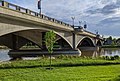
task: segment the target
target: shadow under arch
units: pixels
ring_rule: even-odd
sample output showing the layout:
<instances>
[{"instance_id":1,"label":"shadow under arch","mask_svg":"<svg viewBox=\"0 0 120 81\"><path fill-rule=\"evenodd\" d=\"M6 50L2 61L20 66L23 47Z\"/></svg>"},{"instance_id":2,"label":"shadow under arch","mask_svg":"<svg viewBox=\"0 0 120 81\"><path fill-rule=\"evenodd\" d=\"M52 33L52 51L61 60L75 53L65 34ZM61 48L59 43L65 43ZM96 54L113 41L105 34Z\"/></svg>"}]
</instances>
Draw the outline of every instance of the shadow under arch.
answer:
<instances>
[{"instance_id":1,"label":"shadow under arch","mask_svg":"<svg viewBox=\"0 0 120 81\"><path fill-rule=\"evenodd\" d=\"M63 36L57 32L55 30L54 32L55 34L61 37L64 41L64 42L69 43L67 44L71 47L69 48L73 48L72 44ZM60 40L60 39L59 38L59 40Z\"/></svg>"},{"instance_id":2,"label":"shadow under arch","mask_svg":"<svg viewBox=\"0 0 120 81\"><path fill-rule=\"evenodd\" d=\"M58 45L58 47L56 48L61 49L65 49L63 50L67 49L65 50L69 49L73 49L72 48L68 43L67 40L66 42L63 38L61 38L57 40L55 44L56 45Z\"/></svg>"},{"instance_id":3,"label":"shadow under arch","mask_svg":"<svg viewBox=\"0 0 120 81\"><path fill-rule=\"evenodd\" d=\"M90 37L83 37L78 43L76 46L77 48L82 47L95 47L95 45L93 41Z\"/></svg>"},{"instance_id":4,"label":"shadow under arch","mask_svg":"<svg viewBox=\"0 0 120 81\"><path fill-rule=\"evenodd\" d=\"M12 30L8 32L8 31L3 34L1 34L0 38L7 35L12 34L13 34L17 35L18 34L17 33L29 31L36 31L36 30L41 32L39 33L43 32L51 31L49 30L42 30L38 28L26 28L24 29L20 30L22 29L18 30L20 29L14 30L12 32ZM72 44L63 36L60 34L59 33L59 32L54 31L54 33L60 37L65 41L66 41L71 48L72 48ZM24 36L20 35L17 36L19 36L24 38L34 43L40 47L42 47L40 45L36 43L32 40L31 40ZM42 38L41 37L41 39L42 39ZM6 46L6 45L5 44L5 46Z\"/></svg>"},{"instance_id":5,"label":"shadow under arch","mask_svg":"<svg viewBox=\"0 0 120 81\"><path fill-rule=\"evenodd\" d=\"M17 49L19 49L24 46L27 45L25 46L30 46L26 44L32 43L31 44L40 48L42 48L40 46L32 41L21 36L18 36L12 33L10 33L5 35L4 35L0 37L0 45L5 46L10 49L14 49L13 44L15 44L17 42L18 46L17 44ZM17 37L17 41L16 42L13 38L13 37Z\"/></svg>"}]
</instances>

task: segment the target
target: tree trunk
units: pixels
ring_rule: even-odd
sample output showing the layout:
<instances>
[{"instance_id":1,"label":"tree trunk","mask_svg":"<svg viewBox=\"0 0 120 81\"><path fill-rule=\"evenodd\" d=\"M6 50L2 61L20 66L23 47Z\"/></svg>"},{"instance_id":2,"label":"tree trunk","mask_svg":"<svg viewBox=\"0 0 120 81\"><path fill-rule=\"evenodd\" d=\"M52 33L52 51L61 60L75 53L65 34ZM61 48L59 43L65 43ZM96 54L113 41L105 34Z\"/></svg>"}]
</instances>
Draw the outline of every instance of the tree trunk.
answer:
<instances>
[{"instance_id":1,"label":"tree trunk","mask_svg":"<svg viewBox=\"0 0 120 81\"><path fill-rule=\"evenodd\" d=\"M51 65L52 61L51 56L51 52L50 55L50 71L51 69Z\"/></svg>"}]
</instances>

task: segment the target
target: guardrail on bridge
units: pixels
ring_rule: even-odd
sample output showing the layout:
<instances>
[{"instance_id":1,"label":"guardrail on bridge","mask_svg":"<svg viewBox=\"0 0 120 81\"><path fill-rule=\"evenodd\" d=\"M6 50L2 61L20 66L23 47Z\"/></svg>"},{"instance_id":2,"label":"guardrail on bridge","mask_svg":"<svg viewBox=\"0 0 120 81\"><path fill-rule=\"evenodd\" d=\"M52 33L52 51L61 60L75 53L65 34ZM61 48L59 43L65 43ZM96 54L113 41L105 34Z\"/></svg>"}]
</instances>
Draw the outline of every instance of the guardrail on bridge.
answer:
<instances>
[{"instance_id":1,"label":"guardrail on bridge","mask_svg":"<svg viewBox=\"0 0 120 81\"><path fill-rule=\"evenodd\" d=\"M44 15L42 14L40 14L31 10L18 6L14 4L9 3L5 1L0 1L0 6L3 7L14 10L19 12L28 14L29 15L37 17L43 19L53 22L59 24L70 27L73 27L71 25L58 20Z\"/></svg>"}]
</instances>

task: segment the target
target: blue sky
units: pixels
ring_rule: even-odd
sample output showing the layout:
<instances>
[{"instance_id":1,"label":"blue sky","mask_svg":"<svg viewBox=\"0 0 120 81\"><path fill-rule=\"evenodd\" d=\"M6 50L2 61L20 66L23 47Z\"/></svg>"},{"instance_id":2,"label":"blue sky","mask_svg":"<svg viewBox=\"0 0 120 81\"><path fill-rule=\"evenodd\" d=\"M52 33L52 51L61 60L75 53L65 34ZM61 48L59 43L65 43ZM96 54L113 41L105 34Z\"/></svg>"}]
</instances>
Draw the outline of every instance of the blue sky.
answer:
<instances>
[{"instance_id":1,"label":"blue sky","mask_svg":"<svg viewBox=\"0 0 120 81\"><path fill-rule=\"evenodd\" d=\"M75 25L79 25L79 21L82 21L82 23L81 25L83 25L85 20L88 25L87 30L94 32L96 31L100 32L98 33L105 36L111 36L109 35L116 37L120 37L120 0L42 0L42 13L46 15L57 19L63 21L67 23L72 24L72 20L71 17L75 16ZM39 10L37 8L37 1L39 0L5 0L5 1L13 3L26 8L30 9L34 11L39 12Z\"/></svg>"}]
</instances>

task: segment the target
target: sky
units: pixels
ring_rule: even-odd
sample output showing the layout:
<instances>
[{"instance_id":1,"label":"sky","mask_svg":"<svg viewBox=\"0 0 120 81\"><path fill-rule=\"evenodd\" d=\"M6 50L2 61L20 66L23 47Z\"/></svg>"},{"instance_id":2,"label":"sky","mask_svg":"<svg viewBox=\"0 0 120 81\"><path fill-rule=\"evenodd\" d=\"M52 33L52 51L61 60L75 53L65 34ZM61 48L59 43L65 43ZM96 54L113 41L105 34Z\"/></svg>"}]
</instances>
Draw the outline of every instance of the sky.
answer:
<instances>
[{"instance_id":1,"label":"sky","mask_svg":"<svg viewBox=\"0 0 120 81\"><path fill-rule=\"evenodd\" d=\"M120 0L43 0L41 1L42 5L42 14L44 14L48 16L62 21L72 25L72 21L73 22L71 17L75 17L75 25L77 26L81 25L82 27L85 23L86 21L87 26L87 30L88 30L94 33L97 31L102 35L105 37L110 36L116 37L120 37ZM20 6L23 7L27 8L34 11L39 12L39 11L37 7L37 1L39 0L4 0L6 1ZM83 23L79 24L79 21Z\"/></svg>"}]
</instances>

